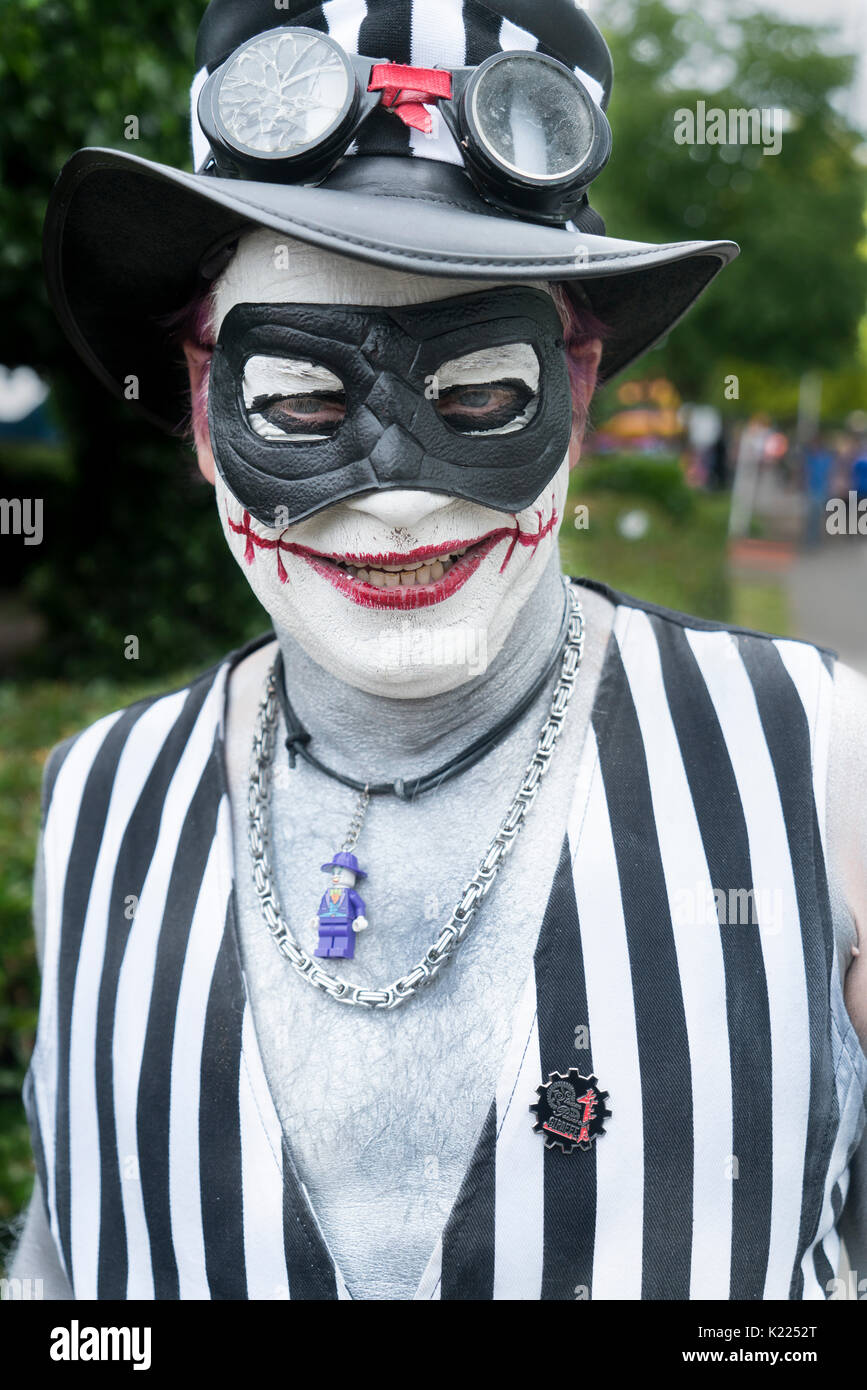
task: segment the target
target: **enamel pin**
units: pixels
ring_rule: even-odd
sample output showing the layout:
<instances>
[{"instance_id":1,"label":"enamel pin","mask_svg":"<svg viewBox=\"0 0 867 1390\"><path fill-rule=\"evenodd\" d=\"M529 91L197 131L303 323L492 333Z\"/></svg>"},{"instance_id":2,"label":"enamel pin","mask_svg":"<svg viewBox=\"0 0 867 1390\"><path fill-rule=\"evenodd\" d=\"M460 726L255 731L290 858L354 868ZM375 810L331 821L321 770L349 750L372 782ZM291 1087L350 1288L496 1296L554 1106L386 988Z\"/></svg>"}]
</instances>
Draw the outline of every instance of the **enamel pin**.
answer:
<instances>
[{"instance_id":1,"label":"enamel pin","mask_svg":"<svg viewBox=\"0 0 867 1390\"><path fill-rule=\"evenodd\" d=\"M560 1147L565 1154L577 1149L588 1151L596 1138L605 1133L603 1121L611 1116L611 1111L605 1106L610 1093L599 1090L597 1076L583 1076L573 1067L565 1074L550 1072L548 1081L537 1088L538 1102L528 1107L536 1117L533 1130L543 1133L547 1148Z\"/></svg>"}]
</instances>

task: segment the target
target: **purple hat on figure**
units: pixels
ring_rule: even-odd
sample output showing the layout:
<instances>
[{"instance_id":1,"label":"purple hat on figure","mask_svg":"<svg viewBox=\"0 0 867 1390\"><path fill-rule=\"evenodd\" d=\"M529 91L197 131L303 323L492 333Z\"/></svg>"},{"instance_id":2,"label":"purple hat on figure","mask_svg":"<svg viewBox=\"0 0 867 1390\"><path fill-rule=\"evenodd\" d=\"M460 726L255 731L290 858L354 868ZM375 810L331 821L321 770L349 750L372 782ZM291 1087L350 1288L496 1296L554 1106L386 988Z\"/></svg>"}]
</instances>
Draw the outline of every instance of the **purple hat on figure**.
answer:
<instances>
[{"instance_id":1,"label":"purple hat on figure","mask_svg":"<svg viewBox=\"0 0 867 1390\"><path fill-rule=\"evenodd\" d=\"M333 856L332 860L321 865L321 869L325 871L333 867L344 867L349 869L355 874L357 878L367 878L367 872L362 870L355 855L350 852L340 851Z\"/></svg>"}]
</instances>

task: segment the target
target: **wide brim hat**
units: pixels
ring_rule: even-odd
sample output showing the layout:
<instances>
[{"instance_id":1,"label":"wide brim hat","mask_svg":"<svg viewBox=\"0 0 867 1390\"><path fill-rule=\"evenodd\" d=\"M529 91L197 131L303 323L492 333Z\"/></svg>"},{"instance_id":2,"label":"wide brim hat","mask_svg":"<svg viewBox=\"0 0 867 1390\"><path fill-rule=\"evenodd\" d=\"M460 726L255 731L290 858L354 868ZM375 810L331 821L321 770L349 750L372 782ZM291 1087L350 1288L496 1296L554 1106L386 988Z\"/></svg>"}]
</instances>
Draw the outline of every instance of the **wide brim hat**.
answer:
<instances>
[{"instance_id":1,"label":"wide brim hat","mask_svg":"<svg viewBox=\"0 0 867 1390\"><path fill-rule=\"evenodd\" d=\"M564 226L546 225L502 212L483 199L465 173L461 155L441 121L431 137L407 129L393 111L375 111L352 152L317 186L218 176L204 170L210 153L195 116L197 95L205 79L239 44L278 24L301 25L331 34L350 52L429 67L473 65L500 51L535 48L574 69L604 109L611 84L610 58L598 30L572 0L336 0L317 6L298 0L276 9L272 0L211 0L200 27L193 90L193 172L150 161L123 150L82 149L64 166L50 198L44 233L44 261L50 297L61 324L82 358L110 390L166 429L179 429L189 414L189 390L184 363L166 321L206 285L220 252L251 227L267 227L286 237L399 271L476 281L546 280L560 283L605 326L600 378L608 381L664 337L739 249L730 240L644 243L608 236L593 209Z\"/></svg>"}]
</instances>

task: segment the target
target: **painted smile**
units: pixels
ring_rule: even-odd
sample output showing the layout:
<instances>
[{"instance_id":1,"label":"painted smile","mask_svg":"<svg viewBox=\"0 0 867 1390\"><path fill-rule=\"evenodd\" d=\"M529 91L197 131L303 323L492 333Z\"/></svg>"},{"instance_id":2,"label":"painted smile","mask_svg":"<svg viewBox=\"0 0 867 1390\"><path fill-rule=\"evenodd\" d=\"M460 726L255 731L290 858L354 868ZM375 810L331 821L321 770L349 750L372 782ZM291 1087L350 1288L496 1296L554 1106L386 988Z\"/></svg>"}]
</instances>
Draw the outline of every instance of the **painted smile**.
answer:
<instances>
[{"instance_id":1,"label":"painted smile","mask_svg":"<svg viewBox=\"0 0 867 1390\"><path fill-rule=\"evenodd\" d=\"M353 602L363 607L404 610L437 604L457 592L472 577L488 554L502 541L509 542L499 572L505 569L517 546L535 548L556 526L559 520L552 495L552 511L547 521L543 522L541 510L536 512L537 527L535 531L522 530L515 516L512 525L498 528L473 541L455 541L436 546L420 547L405 553L327 554L285 539L283 534L272 538L261 536L253 529L249 512L245 510L241 525L226 514L230 530L246 539L244 558L249 565L255 560L257 550L276 551L277 575L282 584L289 579L280 553L290 553L300 558Z\"/></svg>"},{"instance_id":2,"label":"painted smile","mask_svg":"<svg viewBox=\"0 0 867 1390\"><path fill-rule=\"evenodd\" d=\"M504 532L499 530L475 542L444 548L422 548L400 556L395 554L329 557L298 547L297 553L347 597L360 606L391 609L409 609L436 604L458 591L476 571L484 558L503 537Z\"/></svg>"}]
</instances>

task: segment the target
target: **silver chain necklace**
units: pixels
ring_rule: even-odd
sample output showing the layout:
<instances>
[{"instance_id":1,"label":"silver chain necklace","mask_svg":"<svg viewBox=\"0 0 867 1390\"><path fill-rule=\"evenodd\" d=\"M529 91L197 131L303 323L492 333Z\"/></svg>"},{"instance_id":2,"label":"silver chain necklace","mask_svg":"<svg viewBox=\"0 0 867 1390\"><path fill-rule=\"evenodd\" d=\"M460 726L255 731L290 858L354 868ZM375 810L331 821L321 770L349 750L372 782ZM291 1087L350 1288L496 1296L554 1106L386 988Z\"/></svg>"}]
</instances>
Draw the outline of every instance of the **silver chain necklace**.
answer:
<instances>
[{"instance_id":1,"label":"silver chain necklace","mask_svg":"<svg viewBox=\"0 0 867 1390\"><path fill-rule=\"evenodd\" d=\"M519 787L506 814L446 924L419 962L406 974L382 989L364 988L325 971L299 944L282 914L273 880L269 853L268 812L270 801L270 774L278 710L275 668L268 670L254 734L248 794L248 827L254 882L264 919L278 948L304 980L341 1003L376 1009L392 1009L405 1002L424 986L428 985L452 958L469 931L478 910L522 826L550 764L580 668L584 641L583 611L573 585L567 584L570 613L560 672L547 716Z\"/></svg>"}]
</instances>

